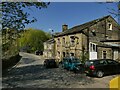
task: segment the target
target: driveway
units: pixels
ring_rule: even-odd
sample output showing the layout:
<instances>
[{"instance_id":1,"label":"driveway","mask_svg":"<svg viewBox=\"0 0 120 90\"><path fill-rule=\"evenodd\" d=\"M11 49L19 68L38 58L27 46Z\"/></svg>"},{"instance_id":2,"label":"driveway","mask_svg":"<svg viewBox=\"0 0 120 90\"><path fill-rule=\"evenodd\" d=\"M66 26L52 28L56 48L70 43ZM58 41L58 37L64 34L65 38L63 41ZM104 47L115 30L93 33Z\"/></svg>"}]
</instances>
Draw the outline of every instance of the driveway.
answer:
<instances>
[{"instance_id":1,"label":"driveway","mask_svg":"<svg viewBox=\"0 0 120 90\"><path fill-rule=\"evenodd\" d=\"M17 87L34 88L109 88L109 81L113 78L117 76L117 75L108 76L101 78L96 78L87 76L84 74L79 74L81 73L76 74L70 71L68 71L62 68L63 67L56 68L46 69L43 65L44 58L42 56L38 56L33 54L24 53L22 52L19 54L23 57L22 58L18 64L17 65L17 66L12 69L7 73L3 75L2 82L3 88L12 88Z\"/></svg>"}]
</instances>

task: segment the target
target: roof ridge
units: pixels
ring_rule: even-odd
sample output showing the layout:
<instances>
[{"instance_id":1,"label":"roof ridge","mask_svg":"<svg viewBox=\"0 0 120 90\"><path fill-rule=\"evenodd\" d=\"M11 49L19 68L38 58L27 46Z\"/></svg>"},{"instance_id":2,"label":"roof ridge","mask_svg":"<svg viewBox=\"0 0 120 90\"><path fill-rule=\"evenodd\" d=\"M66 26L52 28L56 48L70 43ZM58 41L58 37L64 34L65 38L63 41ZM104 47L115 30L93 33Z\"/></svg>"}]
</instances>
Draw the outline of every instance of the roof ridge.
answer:
<instances>
[{"instance_id":1,"label":"roof ridge","mask_svg":"<svg viewBox=\"0 0 120 90\"><path fill-rule=\"evenodd\" d=\"M112 17L111 15L106 15L106 16L95 19L87 22L80 25L78 25L66 30L65 31L58 34L55 36L61 36L62 35L69 34L81 31L86 28L91 26L96 23L109 17L113 18ZM78 30L78 28L79 28L79 29ZM75 29L76 29L76 30L75 31Z\"/></svg>"},{"instance_id":2,"label":"roof ridge","mask_svg":"<svg viewBox=\"0 0 120 90\"><path fill-rule=\"evenodd\" d=\"M69 28L72 29L78 27L76 26L81 26L94 21L99 20L110 17L113 17L110 15L106 15L106 16L95 19L82 24L74 26L75 27Z\"/></svg>"}]
</instances>

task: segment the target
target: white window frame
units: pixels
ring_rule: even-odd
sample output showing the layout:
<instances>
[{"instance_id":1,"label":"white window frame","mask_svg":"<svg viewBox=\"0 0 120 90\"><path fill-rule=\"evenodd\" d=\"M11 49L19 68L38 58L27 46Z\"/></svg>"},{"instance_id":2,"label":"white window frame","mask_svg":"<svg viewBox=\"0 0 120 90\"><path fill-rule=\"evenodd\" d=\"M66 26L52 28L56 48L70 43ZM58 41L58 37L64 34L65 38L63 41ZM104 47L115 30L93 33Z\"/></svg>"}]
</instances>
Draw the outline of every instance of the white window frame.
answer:
<instances>
[{"instance_id":1,"label":"white window frame","mask_svg":"<svg viewBox=\"0 0 120 90\"><path fill-rule=\"evenodd\" d=\"M97 44L90 42L89 45L89 52L97 52ZM95 46L95 50L94 51L93 46ZM91 48L91 46L92 46L92 47Z\"/></svg>"},{"instance_id":2,"label":"white window frame","mask_svg":"<svg viewBox=\"0 0 120 90\"><path fill-rule=\"evenodd\" d=\"M108 30L112 30L113 28L113 27L112 23L108 23Z\"/></svg>"}]
</instances>

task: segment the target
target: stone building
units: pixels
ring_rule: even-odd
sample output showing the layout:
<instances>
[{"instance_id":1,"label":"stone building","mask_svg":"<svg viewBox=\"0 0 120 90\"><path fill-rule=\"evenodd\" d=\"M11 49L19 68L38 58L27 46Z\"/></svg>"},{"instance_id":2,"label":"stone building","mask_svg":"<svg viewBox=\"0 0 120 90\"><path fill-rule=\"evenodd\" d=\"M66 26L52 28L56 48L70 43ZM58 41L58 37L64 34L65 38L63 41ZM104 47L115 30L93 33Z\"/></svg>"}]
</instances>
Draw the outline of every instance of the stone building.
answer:
<instances>
[{"instance_id":1,"label":"stone building","mask_svg":"<svg viewBox=\"0 0 120 90\"><path fill-rule=\"evenodd\" d=\"M54 50L55 46L55 42L54 39L51 39L45 42L44 43L44 50L43 54L45 59L51 58L51 59L55 57L55 48Z\"/></svg>"},{"instance_id":2,"label":"stone building","mask_svg":"<svg viewBox=\"0 0 120 90\"><path fill-rule=\"evenodd\" d=\"M83 57L83 55L87 55L88 54L89 59L99 59L103 58L112 59L120 59L120 34L119 25L114 19L112 16L109 15L104 17L82 24L82 25L75 26L69 29L68 30L68 25L63 25L62 28L62 32L55 35L54 36L55 44L54 42L55 48L55 58L59 60L62 60L63 57L68 56L75 56L79 58Z\"/></svg>"}]
</instances>

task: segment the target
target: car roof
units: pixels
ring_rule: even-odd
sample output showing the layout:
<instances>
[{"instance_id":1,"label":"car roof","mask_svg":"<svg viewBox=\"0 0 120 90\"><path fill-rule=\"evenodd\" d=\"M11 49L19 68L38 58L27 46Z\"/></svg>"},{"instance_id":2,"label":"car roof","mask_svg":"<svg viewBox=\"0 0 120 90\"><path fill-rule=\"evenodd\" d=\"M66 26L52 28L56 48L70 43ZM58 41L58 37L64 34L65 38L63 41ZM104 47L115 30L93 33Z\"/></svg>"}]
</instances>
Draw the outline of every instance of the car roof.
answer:
<instances>
[{"instance_id":1,"label":"car roof","mask_svg":"<svg viewBox=\"0 0 120 90\"><path fill-rule=\"evenodd\" d=\"M71 58L79 59L79 58L72 56L67 56L69 57L65 57L62 59Z\"/></svg>"},{"instance_id":2,"label":"car roof","mask_svg":"<svg viewBox=\"0 0 120 90\"><path fill-rule=\"evenodd\" d=\"M94 59L92 60L86 60L89 61L96 61L107 60L114 60L112 59Z\"/></svg>"}]
</instances>

